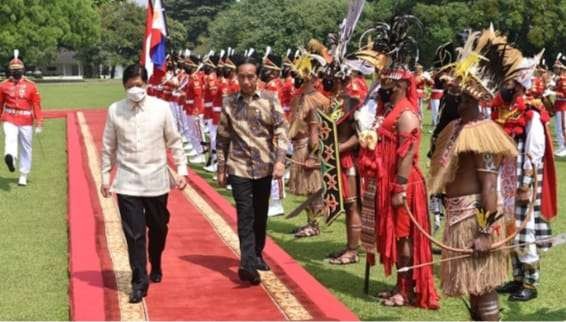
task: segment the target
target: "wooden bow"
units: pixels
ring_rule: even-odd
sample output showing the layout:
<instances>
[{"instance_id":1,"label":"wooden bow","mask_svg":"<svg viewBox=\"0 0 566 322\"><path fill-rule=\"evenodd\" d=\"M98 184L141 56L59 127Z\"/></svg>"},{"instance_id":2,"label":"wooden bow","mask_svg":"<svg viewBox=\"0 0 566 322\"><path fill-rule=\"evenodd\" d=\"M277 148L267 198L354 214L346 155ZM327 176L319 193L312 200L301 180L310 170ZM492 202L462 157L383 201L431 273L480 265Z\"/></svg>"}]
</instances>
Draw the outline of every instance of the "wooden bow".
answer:
<instances>
[{"instance_id":1,"label":"wooden bow","mask_svg":"<svg viewBox=\"0 0 566 322\"><path fill-rule=\"evenodd\" d=\"M534 171L534 178L533 189L527 216L518 228L511 234L505 238L491 245L489 249L491 251L496 250L515 238L518 233L524 229L525 229L528 223L532 218L534 210L534 206L538 188L538 184L537 169L532 160L532 156L528 155L527 156L533 167ZM405 199L403 205L408 215L415 227L433 243L443 249L452 252L470 254L475 251L471 248L457 248L449 246L437 240L419 224L407 204Z\"/></svg>"}]
</instances>

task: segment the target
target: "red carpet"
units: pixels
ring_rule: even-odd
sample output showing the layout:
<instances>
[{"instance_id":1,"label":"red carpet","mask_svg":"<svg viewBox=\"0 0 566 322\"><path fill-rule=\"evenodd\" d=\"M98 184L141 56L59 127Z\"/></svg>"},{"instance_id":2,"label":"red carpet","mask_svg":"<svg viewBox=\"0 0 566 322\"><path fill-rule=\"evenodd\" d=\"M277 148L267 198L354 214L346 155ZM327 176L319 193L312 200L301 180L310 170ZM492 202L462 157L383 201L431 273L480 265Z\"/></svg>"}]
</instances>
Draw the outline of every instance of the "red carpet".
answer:
<instances>
[{"instance_id":1,"label":"red carpet","mask_svg":"<svg viewBox=\"0 0 566 322\"><path fill-rule=\"evenodd\" d=\"M71 318L77 320L103 320L110 317L105 316L103 279L96 244L95 216L92 208L88 206L92 204L90 197L90 187L87 174L84 168L84 157L81 151L82 142L77 126L75 114L69 114L67 118L68 173L68 211L69 233L69 268L70 276L69 291L71 300L70 311Z\"/></svg>"},{"instance_id":2,"label":"red carpet","mask_svg":"<svg viewBox=\"0 0 566 322\"><path fill-rule=\"evenodd\" d=\"M164 254L164 278L162 284L151 284L146 302L147 312L149 320L281 320L286 318L282 311L263 287L252 287L240 283L237 276L238 258L219 236L209 222L181 192L175 191L170 194L169 207L171 214L167 244ZM285 252L269 239L265 255L277 276L316 320L354 320L358 318L333 296ZM115 319L119 317L119 309L115 297L110 294L113 288L109 262L103 238L97 236L96 241L98 248L98 271L94 270L90 285L91 295L98 301L92 310L100 307L100 300L104 300L104 318L99 315L86 315L73 314L72 319ZM192 173L190 177L192 187L218 211L230 225L234 227L235 213L233 207L201 178ZM105 110L83 111L98 150L100 150L102 134L106 115ZM86 226L90 228L90 234L100 219L100 210L93 204L93 209L81 215L96 217L88 220ZM88 288L83 287L83 293L71 295L74 308L90 298ZM90 201L96 203L97 188L90 180ZM94 238L86 238L85 244L92 245ZM104 297L102 297L101 283L104 279ZM83 192L82 199L86 204L88 196ZM86 247L90 252L83 256L93 256L93 250ZM87 307L82 307L83 312L88 312ZM97 229L97 235L105 233ZM78 159L72 162L82 161Z\"/></svg>"},{"instance_id":3,"label":"red carpet","mask_svg":"<svg viewBox=\"0 0 566 322\"><path fill-rule=\"evenodd\" d=\"M285 318L263 288L243 286L239 282L237 274L238 258L222 241L207 221L179 191L174 191L170 194L169 207L171 215L170 228L163 260L164 278L162 284L151 284L146 302L150 320L280 320ZM85 112L85 116L99 151L101 147L101 140L106 114L98 112Z\"/></svg>"}]
</instances>

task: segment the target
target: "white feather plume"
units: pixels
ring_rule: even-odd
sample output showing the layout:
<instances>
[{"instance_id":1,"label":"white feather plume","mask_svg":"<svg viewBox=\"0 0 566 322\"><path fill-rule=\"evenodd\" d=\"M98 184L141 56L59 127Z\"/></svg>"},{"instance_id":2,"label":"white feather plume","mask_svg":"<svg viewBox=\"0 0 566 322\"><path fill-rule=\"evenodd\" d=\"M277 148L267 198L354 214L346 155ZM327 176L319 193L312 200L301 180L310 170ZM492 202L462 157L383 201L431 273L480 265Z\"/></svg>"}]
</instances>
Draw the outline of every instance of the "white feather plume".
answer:
<instances>
[{"instance_id":1,"label":"white feather plume","mask_svg":"<svg viewBox=\"0 0 566 322\"><path fill-rule=\"evenodd\" d=\"M19 51L20 50L16 49L14 51L14 57L16 60L19 56Z\"/></svg>"},{"instance_id":2,"label":"white feather plume","mask_svg":"<svg viewBox=\"0 0 566 322\"><path fill-rule=\"evenodd\" d=\"M267 59L272 50L270 46L267 46L266 49L265 53L263 57L263 60Z\"/></svg>"}]
</instances>

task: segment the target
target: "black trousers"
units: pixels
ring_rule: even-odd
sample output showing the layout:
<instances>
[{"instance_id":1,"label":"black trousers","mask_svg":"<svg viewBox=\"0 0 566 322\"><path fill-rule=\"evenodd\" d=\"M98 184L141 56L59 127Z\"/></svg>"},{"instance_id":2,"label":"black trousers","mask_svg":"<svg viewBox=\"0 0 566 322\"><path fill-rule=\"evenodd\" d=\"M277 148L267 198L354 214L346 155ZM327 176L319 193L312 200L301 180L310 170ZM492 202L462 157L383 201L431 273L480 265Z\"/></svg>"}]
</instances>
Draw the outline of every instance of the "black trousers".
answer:
<instances>
[{"instance_id":1,"label":"black trousers","mask_svg":"<svg viewBox=\"0 0 566 322\"><path fill-rule=\"evenodd\" d=\"M132 288L142 290L148 287L147 258L147 254L149 251L149 259L153 270L161 270L161 256L165 246L168 229L168 225L170 215L167 209L168 194L155 197L140 197L123 195L117 194L118 204L121 217L123 230L127 241L129 260L132 272ZM149 246L146 250L146 231L149 239Z\"/></svg>"},{"instance_id":2,"label":"black trousers","mask_svg":"<svg viewBox=\"0 0 566 322\"><path fill-rule=\"evenodd\" d=\"M265 245L267 218L271 188L272 176L259 179L252 179L229 175L229 180L232 187L232 192L236 203L237 215L238 236L240 243L240 251L241 255L240 266L245 269L254 271L257 258L261 257Z\"/></svg>"}]
</instances>

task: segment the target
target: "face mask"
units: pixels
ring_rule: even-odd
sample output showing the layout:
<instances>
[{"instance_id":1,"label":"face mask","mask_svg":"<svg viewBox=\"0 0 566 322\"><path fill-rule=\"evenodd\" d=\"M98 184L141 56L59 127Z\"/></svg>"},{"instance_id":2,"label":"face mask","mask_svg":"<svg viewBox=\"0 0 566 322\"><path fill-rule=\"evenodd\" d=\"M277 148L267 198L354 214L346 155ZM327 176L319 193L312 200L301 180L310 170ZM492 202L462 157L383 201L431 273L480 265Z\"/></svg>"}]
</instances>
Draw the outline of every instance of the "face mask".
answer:
<instances>
[{"instance_id":1,"label":"face mask","mask_svg":"<svg viewBox=\"0 0 566 322\"><path fill-rule=\"evenodd\" d=\"M334 86L334 79L324 79L323 82L323 89L328 92L332 90Z\"/></svg>"},{"instance_id":2,"label":"face mask","mask_svg":"<svg viewBox=\"0 0 566 322\"><path fill-rule=\"evenodd\" d=\"M144 99L146 95L146 91L144 88L135 86L127 90L127 99L135 103L138 103Z\"/></svg>"},{"instance_id":3,"label":"face mask","mask_svg":"<svg viewBox=\"0 0 566 322\"><path fill-rule=\"evenodd\" d=\"M304 82L304 80L303 79L299 77L295 77L294 80L294 87L298 89L301 87Z\"/></svg>"},{"instance_id":4,"label":"face mask","mask_svg":"<svg viewBox=\"0 0 566 322\"><path fill-rule=\"evenodd\" d=\"M513 99L515 93L514 88L509 89L507 88L502 88L500 92L502 98L505 103L511 103Z\"/></svg>"},{"instance_id":5,"label":"face mask","mask_svg":"<svg viewBox=\"0 0 566 322\"><path fill-rule=\"evenodd\" d=\"M23 74L23 70L13 70L12 72L11 70L11 75L14 79L18 80L22 78Z\"/></svg>"},{"instance_id":6,"label":"face mask","mask_svg":"<svg viewBox=\"0 0 566 322\"><path fill-rule=\"evenodd\" d=\"M392 89L379 88L378 93L380 99L383 103L387 103L391 101L392 91Z\"/></svg>"}]
</instances>

